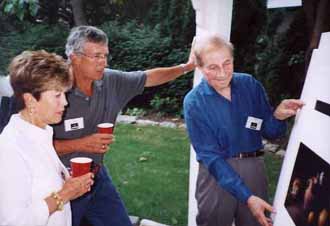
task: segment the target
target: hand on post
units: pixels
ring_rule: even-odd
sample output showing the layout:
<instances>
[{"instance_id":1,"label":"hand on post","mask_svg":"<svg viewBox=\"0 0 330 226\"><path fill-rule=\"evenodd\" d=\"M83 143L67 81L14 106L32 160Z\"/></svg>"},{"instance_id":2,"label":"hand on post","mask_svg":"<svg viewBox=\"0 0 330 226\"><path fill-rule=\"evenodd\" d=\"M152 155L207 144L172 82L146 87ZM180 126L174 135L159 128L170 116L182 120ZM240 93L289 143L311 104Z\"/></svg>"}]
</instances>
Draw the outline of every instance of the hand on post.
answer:
<instances>
[{"instance_id":1,"label":"hand on post","mask_svg":"<svg viewBox=\"0 0 330 226\"><path fill-rule=\"evenodd\" d=\"M297 111L303 107L305 103L300 100L296 99L285 99L279 104L274 112L274 117L278 119L279 120L284 120L292 116L296 115Z\"/></svg>"},{"instance_id":2,"label":"hand on post","mask_svg":"<svg viewBox=\"0 0 330 226\"><path fill-rule=\"evenodd\" d=\"M195 36L192 42L189 56L188 60L185 65L185 71L189 72L193 70L196 66L196 58L194 52Z\"/></svg>"}]
</instances>

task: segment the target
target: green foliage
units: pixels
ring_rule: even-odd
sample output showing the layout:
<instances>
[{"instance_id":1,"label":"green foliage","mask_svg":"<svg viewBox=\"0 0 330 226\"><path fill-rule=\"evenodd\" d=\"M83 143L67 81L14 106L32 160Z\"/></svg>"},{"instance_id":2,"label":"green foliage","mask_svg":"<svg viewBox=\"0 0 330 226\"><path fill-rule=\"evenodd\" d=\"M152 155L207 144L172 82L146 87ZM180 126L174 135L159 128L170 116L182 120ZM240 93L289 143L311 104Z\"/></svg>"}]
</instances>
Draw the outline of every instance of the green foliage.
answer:
<instances>
[{"instance_id":1,"label":"green foliage","mask_svg":"<svg viewBox=\"0 0 330 226\"><path fill-rule=\"evenodd\" d=\"M267 24L257 37L256 42L256 59L254 65L254 74L264 85L270 98L271 102L275 105L285 98L299 98L302 87L302 83L304 76L304 65L305 50L308 44L307 40L305 23L302 9L288 10L283 10L269 11ZM290 17L294 20L290 23Z\"/></svg>"},{"instance_id":2,"label":"green foliage","mask_svg":"<svg viewBox=\"0 0 330 226\"><path fill-rule=\"evenodd\" d=\"M85 10L91 24L101 24L100 27L108 34L110 53L115 59L108 64L113 68L126 71L137 70L144 70L157 67L177 65L186 61L190 50L190 45L195 29L195 17L190 0L154 0L118 1L94 0L86 3ZM304 63L304 56L308 43L305 24L306 24L302 8L288 9L267 10L263 0L253 0L241 1L235 0L234 5L232 34L231 39L235 46L235 71L247 72L252 74L263 83L273 105L286 97L299 97L305 72ZM37 24L12 20L13 16L7 15L0 15L0 74L5 74L7 66L12 57L27 49L33 50L43 49L63 55L65 42L69 29L67 24L71 14L63 9L68 9L67 0L61 2L60 6L59 0L55 0L53 7L44 0L40 1L40 11L33 21L36 23L36 18L41 18ZM164 85L152 88L147 88L143 94L130 102L128 107L150 108L154 111L162 111L169 114L180 114L182 110L182 100L184 96L192 87L192 72ZM27 2L16 0L6 0L1 3L2 10L17 15L28 16L29 6L33 12L34 1ZM48 15L49 9L58 9L62 17ZM47 15L54 18L52 27L45 25ZM63 20L63 14L68 18ZM294 18L292 24L289 18ZM110 20L103 24L103 20ZM63 25L58 25L60 20ZM131 20L132 16L137 20ZM284 26L286 21L288 26ZM21 10L19 14L17 9Z\"/></svg>"},{"instance_id":3,"label":"green foliage","mask_svg":"<svg viewBox=\"0 0 330 226\"><path fill-rule=\"evenodd\" d=\"M68 28L63 26L57 25L52 26L44 25L35 25L25 22L19 30L10 32L0 36L0 74L5 74L7 66L12 58L20 53L25 50L38 50L43 49L50 52L54 52L60 55L64 55L64 51L66 38L68 34Z\"/></svg>"},{"instance_id":4,"label":"green foliage","mask_svg":"<svg viewBox=\"0 0 330 226\"><path fill-rule=\"evenodd\" d=\"M2 4L3 10L4 12L8 14L15 15L22 21L27 15L34 16L37 14L38 10L38 0L13 0L4 0Z\"/></svg>"},{"instance_id":5,"label":"green foliage","mask_svg":"<svg viewBox=\"0 0 330 226\"><path fill-rule=\"evenodd\" d=\"M183 45L176 48L172 46L172 42L170 37L161 37L160 26L158 25L153 28L146 25L142 26L133 21L123 24L112 21L103 24L101 27L109 36L109 47L113 60L109 63L111 68L113 68L127 71L136 70L143 70L156 67L177 65L178 64L187 61L190 48L190 39L189 41L189 45ZM147 108L154 95L157 91L157 97L151 106L152 108L160 106L156 104L161 98L162 102L161 106L168 106L165 109L166 113L175 113L177 114L181 112L183 98L190 88L192 81L192 74L189 74L167 84L154 88L146 89L143 95L136 98L129 104L128 108L139 107ZM157 108L156 111L161 110Z\"/></svg>"},{"instance_id":6,"label":"green foliage","mask_svg":"<svg viewBox=\"0 0 330 226\"><path fill-rule=\"evenodd\" d=\"M162 111L166 113L173 113L173 109L176 109L180 106L175 106L179 104L177 102L177 98L174 97L174 98L167 97L161 98L157 93L151 101L150 104L153 109L154 110L160 112L158 111Z\"/></svg>"},{"instance_id":7,"label":"green foliage","mask_svg":"<svg viewBox=\"0 0 330 226\"><path fill-rule=\"evenodd\" d=\"M125 113L126 115L135 116L141 117L146 115L147 114L146 110L141 108L136 108L136 107L134 108L128 108Z\"/></svg>"},{"instance_id":8,"label":"green foliage","mask_svg":"<svg viewBox=\"0 0 330 226\"><path fill-rule=\"evenodd\" d=\"M168 20L164 19L168 17L168 7L169 1L159 0L158 1L158 15L157 20L159 23L160 35L162 36L166 36L168 33Z\"/></svg>"},{"instance_id":9,"label":"green foliage","mask_svg":"<svg viewBox=\"0 0 330 226\"><path fill-rule=\"evenodd\" d=\"M244 72L254 74L254 66L256 59L257 49L255 44L256 42L256 38L263 32L263 28L266 24L266 14L267 10L265 6L265 2L262 0L248 0L244 1L234 0L234 6L232 24L231 41L234 45L235 49L234 54L235 71L240 72Z\"/></svg>"},{"instance_id":10,"label":"green foliage","mask_svg":"<svg viewBox=\"0 0 330 226\"><path fill-rule=\"evenodd\" d=\"M298 53L294 54L293 54L289 57L288 66L292 66L296 64L302 64L304 63L304 59L305 55L304 51L299 51Z\"/></svg>"},{"instance_id":11,"label":"green foliage","mask_svg":"<svg viewBox=\"0 0 330 226\"><path fill-rule=\"evenodd\" d=\"M170 0L154 1L150 0L122 1L95 0L86 2L84 10L91 24L98 24L108 34L110 53L115 59L109 63L111 68L128 71L135 70L144 70L156 67L170 66L183 63L187 60L190 49L190 44L195 31L194 14L190 0ZM68 25L57 25L60 24L71 24L72 12L68 12L69 6L67 0L63 1L55 0L51 4L44 0L39 0L40 8L37 16L28 20L36 24L23 22L16 28L6 32L0 33L0 74L5 74L7 65L12 58L24 50L29 50L43 49L63 55L65 42L69 30ZM156 92L157 98L166 100L163 105L170 102L173 108L165 111L180 114L183 97L191 87L192 73L167 84L158 87L146 89L143 95L136 98L129 104L129 108L139 107L148 108L155 106L149 104ZM29 6L37 1L32 1L28 4L21 1L20 6L24 7L25 16ZM12 3L17 0L6 0L6 4ZM59 12L51 14L49 10L55 11ZM127 19L135 16L136 20ZM11 8L7 5L7 11ZM43 25L47 23L53 26Z\"/></svg>"},{"instance_id":12,"label":"green foliage","mask_svg":"<svg viewBox=\"0 0 330 226\"><path fill-rule=\"evenodd\" d=\"M264 86L267 91L269 97L272 101L278 102L280 98L276 95L278 95L278 91L273 85L278 83L279 75L278 77L279 71L279 63L282 56L282 48L275 42L274 42L272 38L266 35L261 35L257 38L256 43L258 50L256 56L256 62L254 66L255 75L258 80L262 82Z\"/></svg>"},{"instance_id":13,"label":"green foliage","mask_svg":"<svg viewBox=\"0 0 330 226\"><path fill-rule=\"evenodd\" d=\"M134 21L124 24L120 24L115 21L110 21L100 26L109 36L109 44L110 52L113 57L113 62L111 62L110 66L117 69L128 70L134 70L161 65L161 61L164 57L172 50L168 49L170 43L168 38L162 39L157 32L157 28L153 29L147 26L140 26Z\"/></svg>"},{"instance_id":14,"label":"green foliage","mask_svg":"<svg viewBox=\"0 0 330 226\"><path fill-rule=\"evenodd\" d=\"M193 11L191 0L159 0L157 6L158 17L157 17L160 28L160 33L161 37L170 37L172 46L177 47L189 43L194 35L195 27L195 20L194 9Z\"/></svg>"},{"instance_id":15,"label":"green foliage","mask_svg":"<svg viewBox=\"0 0 330 226\"><path fill-rule=\"evenodd\" d=\"M265 163L268 180L268 187L270 202L271 204L274 199L275 194L281 168L283 160L284 159L280 157L270 153L266 153L264 157L265 159Z\"/></svg>"},{"instance_id":16,"label":"green foliage","mask_svg":"<svg viewBox=\"0 0 330 226\"><path fill-rule=\"evenodd\" d=\"M277 104L284 98L299 98L304 78L305 71L304 57L308 44L308 35L306 35L306 21L303 8L289 8L272 10L266 9L264 0L248 0L244 1L234 0L234 6L231 39L235 47L235 71L250 73L263 83L273 106Z\"/></svg>"}]
</instances>

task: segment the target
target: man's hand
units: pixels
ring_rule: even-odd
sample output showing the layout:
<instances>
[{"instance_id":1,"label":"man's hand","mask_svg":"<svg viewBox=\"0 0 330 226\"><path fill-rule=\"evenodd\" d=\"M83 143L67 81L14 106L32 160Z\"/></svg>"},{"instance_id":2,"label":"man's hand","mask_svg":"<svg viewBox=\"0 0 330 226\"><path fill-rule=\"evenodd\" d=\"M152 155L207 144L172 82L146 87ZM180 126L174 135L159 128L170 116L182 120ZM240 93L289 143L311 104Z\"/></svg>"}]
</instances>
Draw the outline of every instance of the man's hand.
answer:
<instances>
[{"instance_id":1,"label":"man's hand","mask_svg":"<svg viewBox=\"0 0 330 226\"><path fill-rule=\"evenodd\" d=\"M68 154L76 151L80 151L92 153L103 153L107 152L109 148L109 144L111 144L114 140L114 135L110 134L107 134L96 133L80 138L68 140L54 140L54 144L56 152L60 155Z\"/></svg>"},{"instance_id":2,"label":"man's hand","mask_svg":"<svg viewBox=\"0 0 330 226\"><path fill-rule=\"evenodd\" d=\"M272 220L269 218L265 216L265 211L274 212L273 207L263 200L256 196L253 195L248 199L247 204L250 210L253 215L262 226L272 226Z\"/></svg>"},{"instance_id":3,"label":"man's hand","mask_svg":"<svg viewBox=\"0 0 330 226\"><path fill-rule=\"evenodd\" d=\"M195 69L195 57L193 51L193 47L194 43L192 43L192 46L190 51L190 55L188 60L187 63L178 65L177 66L167 67L162 67L146 70L145 72L147 76L146 80L145 87L150 87L160 85L173 80L182 75L191 71Z\"/></svg>"},{"instance_id":4,"label":"man's hand","mask_svg":"<svg viewBox=\"0 0 330 226\"><path fill-rule=\"evenodd\" d=\"M278 119L279 120L284 120L292 116L296 115L297 111L303 107L304 105L304 104L301 100L295 99L285 99L280 103L274 112L274 117Z\"/></svg>"},{"instance_id":5,"label":"man's hand","mask_svg":"<svg viewBox=\"0 0 330 226\"><path fill-rule=\"evenodd\" d=\"M114 138L115 137L111 134L107 134L96 133L92 134L76 140L77 144L77 150L80 150L91 153L104 153L108 151L109 145L110 144L113 142Z\"/></svg>"},{"instance_id":6,"label":"man's hand","mask_svg":"<svg viewBox=\"0 0 330 226\"><path fill-rule=\"evenodd\" d=\"M194 37L192 42L189 56L188 60L186 64L186 68L187 67L189 68L185 71L190 71L194 69L196 66L196 57L194 53L195 39L195 37Z\"/></svg>"}]
</instances>

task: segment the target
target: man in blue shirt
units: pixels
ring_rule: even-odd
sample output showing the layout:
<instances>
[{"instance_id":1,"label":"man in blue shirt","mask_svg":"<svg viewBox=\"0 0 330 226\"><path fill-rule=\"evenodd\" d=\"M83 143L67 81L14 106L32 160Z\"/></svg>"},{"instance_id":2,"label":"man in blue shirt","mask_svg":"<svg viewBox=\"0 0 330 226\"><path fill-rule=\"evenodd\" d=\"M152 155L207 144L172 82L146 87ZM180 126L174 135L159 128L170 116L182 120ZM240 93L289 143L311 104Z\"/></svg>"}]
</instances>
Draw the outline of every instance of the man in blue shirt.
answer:
<instances>
[{"instance_id":1,"label":"man in blue shirt","mask_svg":"<svg viewBox=\"0 0 330 226\"><path fill-rule=\"evenodd\" d=\"M286 128L285 119L294 115L304 104L299 100L283 100L274 112L268 102L266 94L262 85L250 75L246 74L233 72L233 46L216 35L209 35L196 40L194 50L197 67L202 71L204 78L198 86L188 93L184 101L184 113L190 140L196 152L198 161L200 165L197 183L196 196L199 211L196 221L199 226L231 226L234 220L237 226L254 226L259 225L268 226L272 225L271 220L265 216L265 211L273 211L272 206L267 203L267 181L264 166L262 147L262 137L273 139L285 134Z\"/></svg>"}]
</instances>

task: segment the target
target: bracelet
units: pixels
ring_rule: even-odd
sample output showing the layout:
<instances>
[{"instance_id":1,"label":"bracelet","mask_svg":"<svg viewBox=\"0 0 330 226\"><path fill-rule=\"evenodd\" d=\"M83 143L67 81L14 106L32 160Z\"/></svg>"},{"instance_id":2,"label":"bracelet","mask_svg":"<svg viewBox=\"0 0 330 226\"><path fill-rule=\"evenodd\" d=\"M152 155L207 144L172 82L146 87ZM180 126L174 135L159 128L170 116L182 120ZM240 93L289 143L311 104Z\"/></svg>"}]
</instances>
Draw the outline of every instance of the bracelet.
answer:
<instances>
[{"instance_id":1,"label":"bracelet","mask_svg":"<svg viewBox=\"0 0 330 226\"><path fill-rule=\"evenodd\" d=\"M187 65L185 64L180 64L179 66L182 68L183 72L183 74L187 74L189 72L187 71L185 66Z\"/></svg>"},{"instance_id":2,"label":"bracelet","mask_svg":"<svg viewBox=\"0 0 330 226\"><path fill-rule=\"evenodd\" d=\"M57 192L52 192L51 195L51 197L55 199L57 207L56 210L62 211L64 207L64 202L62 198L61 198Z\"/></svg>"}]
</instances>

